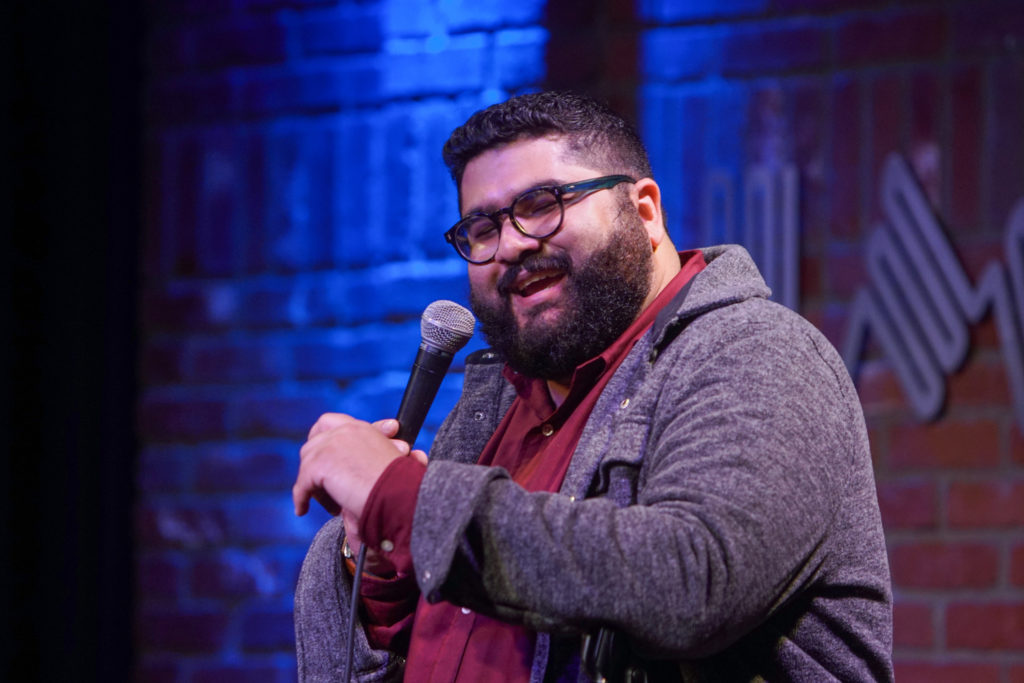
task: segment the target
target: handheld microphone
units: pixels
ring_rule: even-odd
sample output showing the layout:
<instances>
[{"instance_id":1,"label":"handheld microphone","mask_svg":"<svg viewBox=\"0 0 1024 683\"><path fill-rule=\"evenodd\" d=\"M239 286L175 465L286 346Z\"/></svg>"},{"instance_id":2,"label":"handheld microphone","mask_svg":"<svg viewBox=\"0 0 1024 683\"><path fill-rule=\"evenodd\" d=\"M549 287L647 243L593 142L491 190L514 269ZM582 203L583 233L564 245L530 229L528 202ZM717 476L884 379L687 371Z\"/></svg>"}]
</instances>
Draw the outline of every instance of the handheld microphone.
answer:
<instances>
[{"instance_id":1,"label":"handheld microphone","mask_svg":"<svg viewBox=\"0 0 1024 683\"><path fill-rule=\"evenodd\" d=\"M427 306L421 318L421 343L396 417L399 423L399 430L396 437L412 445L421 429L427 413L451 364L454 354L464 346L474 334L475 319L470 311L455 302L440 299Z\"/></svg>"},{"instance_id":2,"label":"handheld microphone","mask_svg":"<svg viewBox=\"0 0 1024 683\"><path fill-rule=\"evenodd\" d=\"M399 427L396 437L412 446L456 352L464 346L474 334L475 318L467 309L456 303L441 299L428 305L421 317L421 342L397 416ZM346 656L342 681L350 682L356 615L358 610L360 586L367 549L365 543L360 549L353 580L349 622L347 633Z\"/></svg>"}]
</instances>

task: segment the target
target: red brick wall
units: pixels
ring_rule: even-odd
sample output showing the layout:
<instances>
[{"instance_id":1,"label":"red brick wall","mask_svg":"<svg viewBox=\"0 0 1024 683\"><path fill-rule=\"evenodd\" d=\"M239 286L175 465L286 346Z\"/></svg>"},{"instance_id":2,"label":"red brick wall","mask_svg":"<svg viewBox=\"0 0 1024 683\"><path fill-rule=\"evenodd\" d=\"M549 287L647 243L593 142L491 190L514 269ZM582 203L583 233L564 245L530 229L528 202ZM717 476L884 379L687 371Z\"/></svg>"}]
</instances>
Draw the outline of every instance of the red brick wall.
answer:
<instances>
[{"instance_id":1,"label":"red brick wall","mask_svg":"<svg viewBox=\"0 0 1024 683\"><path fill-rule=\"evenodd\" d=\"M398 404L422 306L436 298L464 299L463 267L438 238L455 213L453 191L438 158L442 140L469 112L500 96L549 82L593 90L636 112L665 193L674 237L683 248L693 245L701 228L704 179L713 168L738 177L751 165L796 167L800 181L800 310L842 347L849 328L852 300L872 283L865 265L865 241L886 218L878 200L882 163L893 151L906 156L943 222L943 229L972 285L990 265L1008 263L1003 241L1010 209L1024 194L1024 11L1018 0L869 2L846 0L635 0L446 3L257 0L151 3L142 346L136 608L139 679L161 681L281 681L293 678L291 594L303 551L323 517L293 519L288 494L304 429L325 409L367 416L390 414ZM857 375L870 429L891 556L896 600L896 663L900 681L1024 680L1024 437L1014 414L1000 338L991 315L970 326L971 348L963 366L947 379L947 398L938 419L924 424L916 418L886 356L869 330ZM455 388L442 389L441 410L454 399Z\"/></svg>"},{"instance_id":2,"label":"red brick wall","mask_svg":"<svg viewBox=\"0 0 1024 683\"><path fill-rule=\"evenodd\" d=\"M906 158L940 218L944 232L972 286L993 263L1006 271L1010 256L1003 242L1013 205L1024 198L1024 5L1018 2L869 2L805 0L766 2L687 3L653 0L637 4L651 31L641 52L641 71L647 75L638 107L646 121L645 135L671 184L665 193L680 192L673 231L684 244L694 238L703 177L708 168L742 169L752 164L796 165L801 179L801 310L841 348L849 331L852 299L872 283L866 267L866 239L886 220L879 198L882 163L893 152ZM870 429L895 591L895 652L897 681L1024 681L1024 425L1016 416L1002 340L991 312L969 328L970 350L962 366L947 378L946 402L933 422L916 418L890 362L869 330L857 377ZM1011 291L1018 325L1024 325L1024 291Z\"/></svg>"},{"instance_id":3,"label":"red brick wall","mask_svg":"<svg viewBox=\"0 0 1024 683\"><path fill-rule=\"evenodd\" d=\"M289 498L305 433L322 412L342 411L371 419L395 414L419 339L419 316L435 298L465 300L464 265L440 236L457 215L454 188L440 160L440 147L452 129L478 108L540 82L544 71L544 5L538 0L458 3L326 0L171 1L149 3L145 254L143 260L139 474L136 521L136 678L177 683L294 681L293 592L305 550L327 515L319 506L299 520ZM425 424L423 446L457 396L457 377L451 378Z\"/></svg>"}]
</instances>

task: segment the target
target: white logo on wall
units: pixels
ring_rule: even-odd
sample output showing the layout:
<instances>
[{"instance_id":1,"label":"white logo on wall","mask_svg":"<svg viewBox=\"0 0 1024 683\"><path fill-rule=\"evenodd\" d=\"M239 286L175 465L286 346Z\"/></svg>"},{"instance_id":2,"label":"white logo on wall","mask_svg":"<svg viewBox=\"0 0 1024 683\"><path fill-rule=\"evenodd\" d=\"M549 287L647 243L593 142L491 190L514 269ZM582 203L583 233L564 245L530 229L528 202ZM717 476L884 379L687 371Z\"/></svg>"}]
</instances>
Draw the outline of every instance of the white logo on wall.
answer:
<instances>
[{"instance_id":1,"label":"white logo on wall","mask_svg":"<svg viewBox=\"0 0 1024 683\"><path fill-rule=\"evenodd\" d=\"M865 256L870 282L855 296L842 355L851 373L855 378L867 333L872 334L893 368L917 418L932 421L940 414L946 394L946 379L964 363L969 347L969 326L980 321L990 309L994 316L1015 408L1015 416L1019 429L1024 432L1024 221L1024 200L1019 201L1010 213L1003 245L1008 266L998 262L988 264L976 286L972 286L924 193L904 159L893 154L885 162L881 186L881 197L886 223L870 235Z\"/></svg>"},{"instance_id":2,"label":"white logo on wall","mask_svg":"<svg viewBox=\"0 0 1024 683\"><path fill-rule=\"evenodd\" d=\"M1009 215L1004 242L1006 266L999 262L989 263L975 287L970 282L924 193L903 157L891 155L884 164L880 194L886 222L869 236L865 257L870 282L855 295L841 356L855 379L867 334L876 338L887 361L892 365L915 415L922 420L932 420L939 416L945 400L947 378L963 364L969 349L969 326L980 321L990 309L996 323L1019 429L1024 433L1024 200L1019 201ZM727 171L712 171L705 186L702 239L704 244L735 243L744 245L760 267L775 299L796 311L799 304L798 182L796 169L789 165L774 169L754 165L744 174L742 222L736 220L735 182Z\"/></svg>"},{"instance_id":3,"label":"white logo on wall","mask_svg":"<svg viewBox=\"0 0 1024 683\"><path fill-rule=\"evenodd\" d=\"M773 293L771 298L796 311L799 305L799 283L798 176L796 168L792 165L771 168L755 164L744 173L743 186L742 222L735 220L736 190L732 175L724 171L712 171L708 176L704 195L702 244L741 244L749 251Z\"/></svg>"}]
</instances>

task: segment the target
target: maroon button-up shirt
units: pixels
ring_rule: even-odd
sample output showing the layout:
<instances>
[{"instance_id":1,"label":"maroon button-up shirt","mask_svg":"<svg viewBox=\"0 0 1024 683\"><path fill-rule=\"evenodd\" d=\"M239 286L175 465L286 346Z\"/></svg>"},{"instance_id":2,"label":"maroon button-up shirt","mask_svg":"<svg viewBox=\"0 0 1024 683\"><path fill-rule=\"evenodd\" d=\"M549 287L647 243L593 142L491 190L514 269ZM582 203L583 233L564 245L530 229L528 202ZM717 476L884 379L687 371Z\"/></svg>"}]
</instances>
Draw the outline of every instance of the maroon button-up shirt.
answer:
<instances>
[{"instance_id":1,"label":"maroon button-up shirt","mask_svg":"<svg viewBox=\"0 0 1024 683\"><path fill-rule=\"evenodd\" d=\"M536 633L518 625L499 621L446 602L430 604L417 595L409 545L417 492L426 468L411 458L399 458L389 466L370 493L361 522L362 539L374 549L386 538L395 546L388 556L395 572L389 579L365 574L361 591L367 635L372 646L408 652L404 681L452 682L492 680L529 681ZM680 253L681 271L608 350L576 368L563 404L555 407L545 381L520 375L505 367L505 376L516 388L517 398L484 449L477 463L506 468L515 482L529 491L558 492L589 414L607 382L635 344L647 331L662 308L707 264L697 250Z\"/></svg>"}]
</instances>

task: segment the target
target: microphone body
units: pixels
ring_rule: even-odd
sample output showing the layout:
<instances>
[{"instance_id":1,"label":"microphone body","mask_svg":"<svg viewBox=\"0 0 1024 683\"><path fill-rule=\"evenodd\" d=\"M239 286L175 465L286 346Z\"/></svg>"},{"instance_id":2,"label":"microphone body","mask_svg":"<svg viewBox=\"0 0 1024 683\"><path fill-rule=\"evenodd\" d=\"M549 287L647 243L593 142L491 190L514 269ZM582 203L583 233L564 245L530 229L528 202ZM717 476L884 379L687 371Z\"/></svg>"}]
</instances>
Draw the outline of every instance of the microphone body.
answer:
<instances>
[{"instance_id":1,"label":"microphone body","mask_svg":"<svg viewBox=\"0 0 1024 683\"><path fill-rule=\"evenodd\" d=\"M399 430L396 437L412 445L420 431L430 407L450 366L455 353L465 345L472 336L476 321L468 310L456 303L442 300L429 304L421 319L421 332L422 338L397 415Z\"/></svg>"},{"instance_id":2,"label":"microphone body","mask_svg":"<svg viewBox=\"0 0 1024 683\"><path fill-rule=\"evenodd\" d=\"M424 343L419 347L398 412L399 430L396 437L412 445L416 438L425 420L427 414L453 359L453 355L444 351L435 349Z\"/></svg>"}]
</instances>

